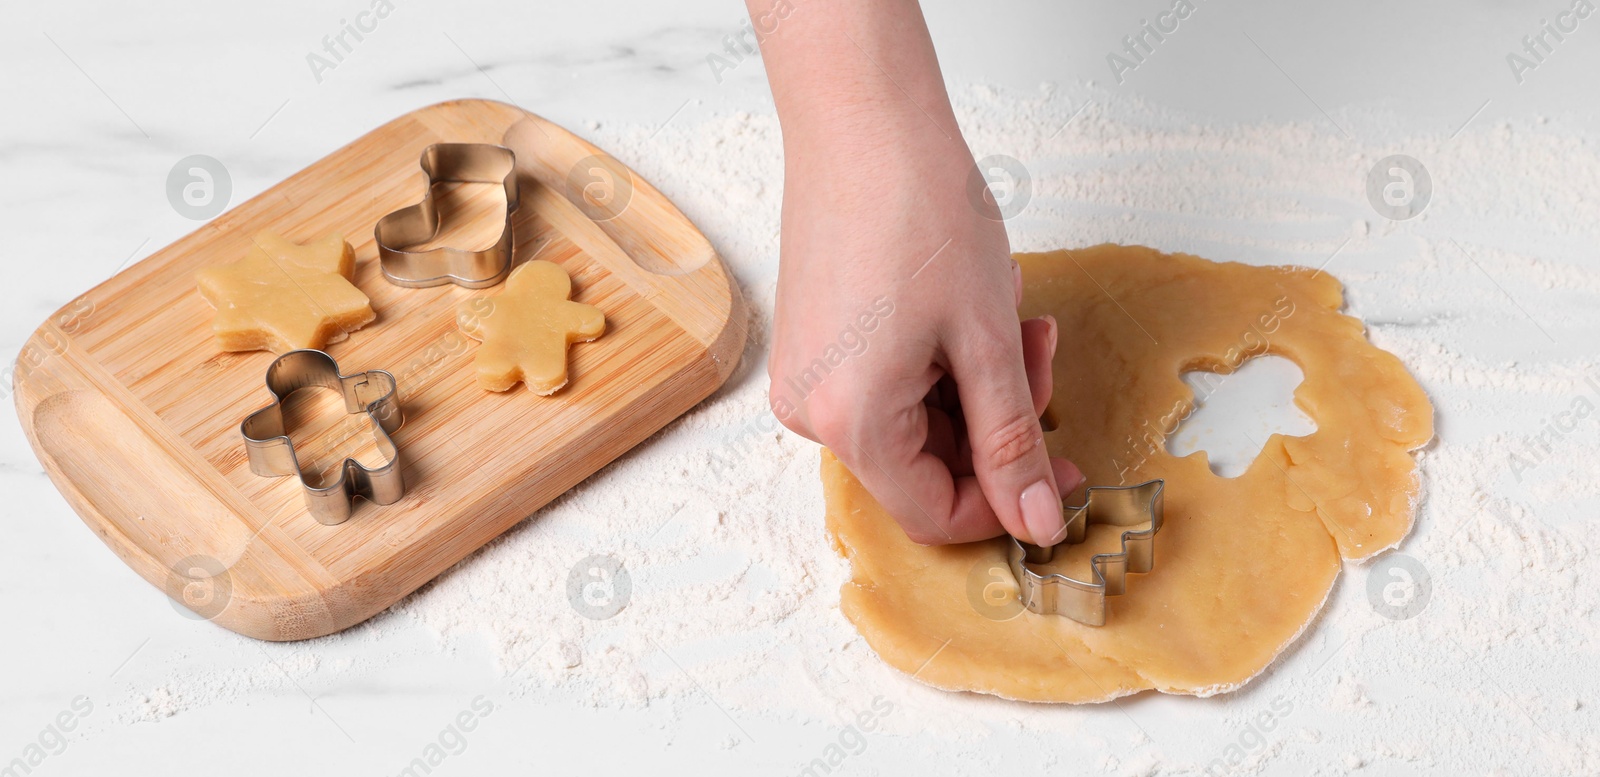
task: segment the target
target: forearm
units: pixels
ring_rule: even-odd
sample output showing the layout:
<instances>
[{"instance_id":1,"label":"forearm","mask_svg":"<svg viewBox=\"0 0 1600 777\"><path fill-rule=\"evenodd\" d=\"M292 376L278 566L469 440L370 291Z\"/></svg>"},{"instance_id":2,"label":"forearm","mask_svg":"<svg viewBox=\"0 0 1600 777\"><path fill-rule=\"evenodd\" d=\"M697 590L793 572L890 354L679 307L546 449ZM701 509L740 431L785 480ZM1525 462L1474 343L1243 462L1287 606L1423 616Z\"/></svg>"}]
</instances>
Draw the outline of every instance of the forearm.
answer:
<instances>
[{"instance_id":1,"label":"forearm","mask_svg":"<svg viewBox=\"0 0 1600 777\"><path fill-rule=\"evenodd\" d=\"M950 150L965 153L926 25L916 0L747 0L747 6L758 29L770 30L761 40L762 54L779 115L787 153L808 156L825 148L861 151L885 144L954 145Z\"/></svg>"}]
</instances>

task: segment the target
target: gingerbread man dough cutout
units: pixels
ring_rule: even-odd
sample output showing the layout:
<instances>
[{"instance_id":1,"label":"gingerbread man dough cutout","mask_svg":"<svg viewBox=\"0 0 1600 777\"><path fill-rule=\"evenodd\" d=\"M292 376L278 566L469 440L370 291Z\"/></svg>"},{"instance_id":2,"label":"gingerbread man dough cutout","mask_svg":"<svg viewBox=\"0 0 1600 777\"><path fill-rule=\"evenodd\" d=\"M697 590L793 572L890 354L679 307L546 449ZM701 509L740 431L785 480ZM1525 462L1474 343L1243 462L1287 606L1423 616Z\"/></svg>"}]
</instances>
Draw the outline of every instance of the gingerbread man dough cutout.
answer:
<instances>
[{"instance_id":1,"label":"gingerbread man dough cutout","mask_svg":"<svg viewBox=\"0 0 1600 777\"><path fill-rule=\"evenodd\" d=\"M225 351L266 350L279 353L305 348L319 349L376 319L368 297L352 284L355 262L353 248L337 233L301 246L275 233L264 231L254 235L252 248L245 258L231 264L207 268L196 273L200 293L217 310L213 326L218 347Z\"/></svg>"},{"instance_id":2,"label":"gingerbread man dough cutout","mask_svg":"<svg viewBox=\"0 0 1600 777\"><path fill-rule=\"evenodd\" d=\"M499 392L508 390L521 380L535 394L551 395L567 384L567 349L571 343L593 341L605 332L605 316L597 307L570 301L571 279L561 266L547 261L531 261L511 272L503 292L492 297L479 297L462 303L458 310L458 324L465 334L483 342L475 360L478 383L483 389Z\"/></svg>"}]
</instances>

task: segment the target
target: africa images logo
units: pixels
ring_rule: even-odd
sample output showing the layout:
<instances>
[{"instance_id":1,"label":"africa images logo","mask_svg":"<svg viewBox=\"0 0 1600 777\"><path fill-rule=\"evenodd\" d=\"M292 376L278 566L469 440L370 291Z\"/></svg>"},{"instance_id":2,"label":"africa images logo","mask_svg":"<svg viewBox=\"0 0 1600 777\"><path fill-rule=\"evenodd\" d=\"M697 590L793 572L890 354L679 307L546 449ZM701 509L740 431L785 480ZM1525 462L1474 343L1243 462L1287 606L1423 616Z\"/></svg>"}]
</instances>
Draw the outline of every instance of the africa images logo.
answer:
<instances>
[{"instance_id":1,"label":"africa images logo","mask_svg":"<svg viewBox=\"0 0 1600 777\"><path fill-rule=\"evenodd\" d=\"M1123 53L1111 52L1105 56L1117 85L1124 83L1126 73L1135 70L1154 54L1157 46L1179 30L1181 22L1189 18L1198 9L1193 0L1177 0L1170 9L1157 15L1154 20L1141 19L1139 32L1122 37Z\"/></svg>"},{"instance_id":2,"label":"africa images logo","mask_svg":"<svg viewBox=\"0 0 1600 777\"><path fill-rule=\"evenodd\" d=\"M1521 37L1522 52L1511 51L1505 57L1513 77L1519 85L1524 82L1526 73L1537 69L1554 51L1556 46L1564 42L1567 36L1577 31L1581 22L1589 17L1596 10L1592 0L1575 0L1569 9L1556 14L1552 20L1540 19L1540 28L1537 32Z\"/></svg>"}]
</instances>

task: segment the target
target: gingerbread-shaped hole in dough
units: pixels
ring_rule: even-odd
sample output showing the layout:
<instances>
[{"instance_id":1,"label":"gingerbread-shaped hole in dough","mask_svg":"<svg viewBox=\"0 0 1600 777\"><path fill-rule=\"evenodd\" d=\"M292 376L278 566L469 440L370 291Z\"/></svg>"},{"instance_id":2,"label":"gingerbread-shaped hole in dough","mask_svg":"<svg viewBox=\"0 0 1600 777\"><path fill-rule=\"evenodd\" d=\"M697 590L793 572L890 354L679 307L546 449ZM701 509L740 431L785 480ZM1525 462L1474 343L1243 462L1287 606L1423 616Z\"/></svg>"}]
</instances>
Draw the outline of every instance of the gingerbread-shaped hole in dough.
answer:
<instances>
[{"instance_id":1,"label":"gingerbread-shaped hole in dough","mask_svg":"<svg viewBox=\"0 0 1600 777\"><path fill-rule=\"evenodd\" d=\"M1294 402L1294 391L1303 381L1303 372L1293 361L1270 353L1252 357L1234 368L1198 369L1185 372L1182 377L1193 393L1195 408L1166 439L1167 450L1174 456L1182 457L1203 451L1212 471L1221 477L1232 478L1242 475L1261 453L1267 440L1274 434L1300 438L1316 431L1316 425Z\"/></svg>"}]
</instances>

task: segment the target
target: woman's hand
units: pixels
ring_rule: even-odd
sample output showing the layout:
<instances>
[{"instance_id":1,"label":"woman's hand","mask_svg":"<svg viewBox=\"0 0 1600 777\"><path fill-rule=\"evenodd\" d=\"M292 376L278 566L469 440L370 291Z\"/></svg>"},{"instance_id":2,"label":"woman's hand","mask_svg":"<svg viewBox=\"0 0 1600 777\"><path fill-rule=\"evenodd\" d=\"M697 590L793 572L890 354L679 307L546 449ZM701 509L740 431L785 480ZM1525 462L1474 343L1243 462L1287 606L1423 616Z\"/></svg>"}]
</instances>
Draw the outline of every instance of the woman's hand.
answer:
<instances>
[{"instance_id":1,"label":"woman's hand","mask_svg":"<svg viewBox=\"0 0 1600 777\"><path fill-rule=\"evenodd\" d=\"M1060 498L1083 480L1071 462L1048 458L1038 418L1050 396L1057 327L1053 318L1018 321L1021 282L998 211L989 199L951 114L919 9L907 0L817 0L797 9L762 43L784 130L786 168L780 274L770 372L772 410L788 428L830 447L914 540L925 545L972 541L1007 533L1039 545L1055 544L1064 532Z\"/></svg>"}]
</instances>

